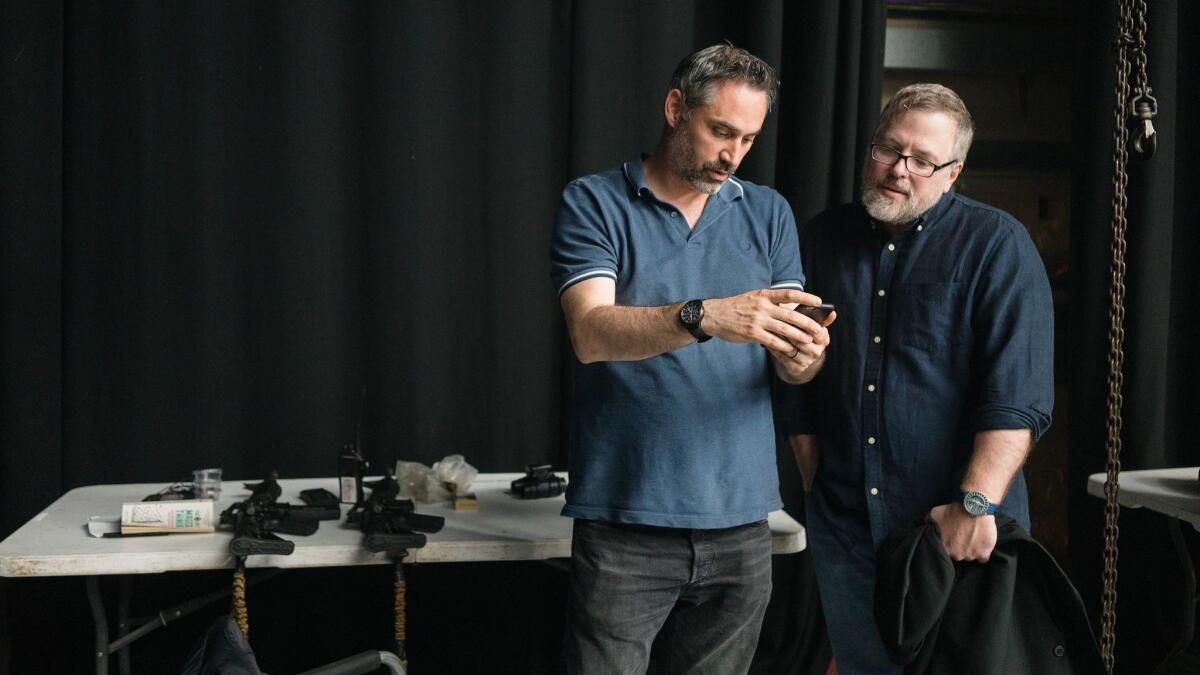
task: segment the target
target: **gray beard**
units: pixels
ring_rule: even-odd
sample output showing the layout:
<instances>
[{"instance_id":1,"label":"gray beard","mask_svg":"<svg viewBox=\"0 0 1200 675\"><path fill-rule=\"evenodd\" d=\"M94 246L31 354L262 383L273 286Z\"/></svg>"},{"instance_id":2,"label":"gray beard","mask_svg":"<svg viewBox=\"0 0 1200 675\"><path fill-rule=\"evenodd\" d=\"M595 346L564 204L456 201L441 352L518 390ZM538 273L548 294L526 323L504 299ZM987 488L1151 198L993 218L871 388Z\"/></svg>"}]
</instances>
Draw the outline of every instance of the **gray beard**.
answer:
<instances>
[{"instance_id":1,"label":"gray beard","mask_svg":"<svg viewBox=\"0 0 1200 675\"><path fill-rule=\"evenodd\" d=\"M668 156L670 164L681 178L687 182L693 189L699 192L710 195L717 193L724 182L715 182L707 178L706 173L710 165L702 165L698 166L694 150L682 132L674 132L668 143ZM718 162L710 166L719 170L728 169Z\"/></svg>"},{"instance_id":2,"label":"gray beard","mask_svg":"<svg viewBox=\"0 0 1200 675\"><path fill-rule=\"evenodd\" d=\"M936 203L937 197L928 203L924 203L914 197L910 196L905 202L898 203L879 193L877 188L864 185L861 191L861 202L870 217L886 225L905 225L915 220L922 214Z\"/></svg>"},{"instance_id":3,"label":"gray beard","mask_svg":"<svg viewBox=\"0 0 1200 675\"><path fill-rule=\"evenodd\" d=\"M680 176L694 189L699 192L711 195L718 192L722 184L721 182L713 182L706 178L704 169L686 168L680 171Z\"/></svg>"}]
</instances>

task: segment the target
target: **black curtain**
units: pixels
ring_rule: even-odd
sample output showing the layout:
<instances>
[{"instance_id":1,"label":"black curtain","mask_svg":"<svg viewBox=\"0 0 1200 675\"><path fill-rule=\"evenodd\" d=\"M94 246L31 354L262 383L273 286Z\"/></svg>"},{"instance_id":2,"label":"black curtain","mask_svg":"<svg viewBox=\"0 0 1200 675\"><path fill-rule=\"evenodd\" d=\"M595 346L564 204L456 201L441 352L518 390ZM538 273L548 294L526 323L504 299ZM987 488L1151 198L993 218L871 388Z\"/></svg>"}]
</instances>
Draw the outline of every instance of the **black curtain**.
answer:
<instances>
[{"instance_id":1,"label":"black curtain","mask_svg":"<svg viewBox=\"0 0 1200 675\"><path fill-rule=\"evenodd\" d=\"M1193 380L1200 368L1196 346L1200 331L1193 304L1200 288L1194 260L1200 253L1200 236L1195 223L1198 204L1196 158L1200 148L1200 130L1196 128L1198 55L1194 38L1200 31L1200 7L1190 2L1155 0L1148 2L1148 75L1160 108L1154 123L1159 135L1156 157L1145 163L1131 161L1129 170L1124 419L1122 470L1200 465L1200 454L1190 432L1198 400ZM1075 580L1099 621L1103 515L1103 502L1085 494L1087 475L1105 470L1108 327L1115 61L1112 45L1118 31L1116 1L1081 5L1078 27L1074 127L1073 311L1070 398L1070 541ZM1181 620L1193 607L1182 591L1181 570L1169 542L1165 516L1123 508L1120 519L1116 659L1119 672L1148 673L1179 636Z\"/></svg>"},{"instance_id":2,"label":"black curtain","mask_svg":"<svg viewBox=\"0 0 1200 675\"><path fill-rule=\"evenodd\" d=\"M601 170L654 148L666 81L680 57L724 39L777 63L784 83L778 108L741 172L746 178L779 187L801 220L850 196L880 95L884 2L723 2L58 3L6 2L0 10L0 167L0 354L0 536L6 536L68 489L90 484L184 480L195 467L222 466L228 478L332 475L337 451L360 431L366 456L376 467L402 459L429 462L460 452L482 471L516 471L532 460L564 465L563 432L570 357L548 275L547 248L559 191L569 178ZM426 672L550 672L556 652L565 577L535 564L425 565L414 571L410 609L414 664ZM386 647L388 606L375 601L389 572L380 569L299 571L265 584L254 602L256 648L268 670L297 670L367 647ZM0 670L80 671L89 667L90 629L79 580L1 580ZM781 559L760 661L763 672L820 672L828 659L806 553ZM162 672L217 611L140 642L134 668ZM224 572L137 581L143 612L228 582ZM791 458L780 456L786 502L796 515L802 503ZM341 633L311 631L371 623L359 645ZM356 624L344 620L346 597L364 608ZM448 638L462 624L484 628Z\"/></svg>"}]
</instances>

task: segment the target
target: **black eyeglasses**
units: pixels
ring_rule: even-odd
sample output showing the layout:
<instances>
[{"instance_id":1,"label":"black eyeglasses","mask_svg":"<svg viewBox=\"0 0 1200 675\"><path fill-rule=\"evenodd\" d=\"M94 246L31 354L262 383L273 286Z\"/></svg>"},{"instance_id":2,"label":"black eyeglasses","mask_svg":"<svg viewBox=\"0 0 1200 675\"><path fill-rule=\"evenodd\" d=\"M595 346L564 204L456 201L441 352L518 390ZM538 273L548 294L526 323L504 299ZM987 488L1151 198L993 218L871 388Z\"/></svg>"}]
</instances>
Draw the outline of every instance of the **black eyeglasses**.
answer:
<instances>
[{"instance_id":1,"label":"black eyeglasses","mask_svg":"<svg viewBox=\"0 0 1200 675\"><path fill-rule=\"evenodd\" d=\"M886 145L878 144L871 144L870 149L871 158L876 161L892 167L900 160L904 160L907 171L914 175L922 177L929 177L939 170L955 164L958 160L953 160L939 165L919 157L901 154L898 150Z\"/></svg>"}]
</instances>

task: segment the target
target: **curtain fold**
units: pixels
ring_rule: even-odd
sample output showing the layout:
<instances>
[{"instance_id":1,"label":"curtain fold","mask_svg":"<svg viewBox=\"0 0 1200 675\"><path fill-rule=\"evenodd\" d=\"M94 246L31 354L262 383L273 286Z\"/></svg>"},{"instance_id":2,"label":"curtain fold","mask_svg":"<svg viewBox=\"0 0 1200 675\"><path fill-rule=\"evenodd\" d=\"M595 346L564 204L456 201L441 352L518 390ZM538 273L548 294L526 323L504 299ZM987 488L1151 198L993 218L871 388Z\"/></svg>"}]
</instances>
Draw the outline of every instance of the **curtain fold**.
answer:
<instances>
[{"instance_id":1,"label":"curtain fold","mask_svg":"<svg viewBox=\"0 0 1200 675\"><path fill-rule=\"evenodd\" d=\"M63 9L59 6L31 3L5 3L0 10L0 118L0 359L0 537L8 534L62 492L62 293L63 191L62 187L63 61Z\"/></svg>"}]
</instances>

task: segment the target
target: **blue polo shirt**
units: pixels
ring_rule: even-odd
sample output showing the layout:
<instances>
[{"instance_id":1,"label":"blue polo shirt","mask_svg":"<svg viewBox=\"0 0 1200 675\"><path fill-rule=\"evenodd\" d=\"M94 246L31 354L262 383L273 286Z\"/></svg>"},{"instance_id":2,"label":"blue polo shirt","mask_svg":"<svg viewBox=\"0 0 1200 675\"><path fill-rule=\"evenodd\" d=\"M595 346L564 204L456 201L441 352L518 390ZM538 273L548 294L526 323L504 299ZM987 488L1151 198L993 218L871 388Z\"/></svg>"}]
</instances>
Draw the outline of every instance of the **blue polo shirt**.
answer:
<instances>
[{"instance_id":1,"label":"blue polo shirt","mask_svg":"<svg viewBox=\"0 0 1200 675\"><path fill-rule=\"evenodd\" d=\"M769 511L780 508L769 385L772 372L767 351L757 344L735 344L714 338L640 361L575 363L569 446L570 481L563 515L579 518L672 527L706 529L730 527L764 519ZM577 179L565 187L551 246L552 280L559 294L582 280L602 276L615 280L617 305L660 306L689 300L725 297L763 288L802 288L803 280L794 218L785 200L776 191L731 177L710 199L693 230L675 207L657 199L644 180L642 161L630 161L619 169Z\"/></svg>"}]
</instances>

